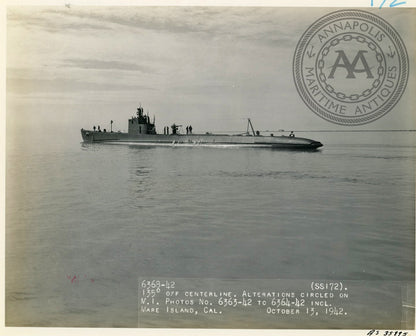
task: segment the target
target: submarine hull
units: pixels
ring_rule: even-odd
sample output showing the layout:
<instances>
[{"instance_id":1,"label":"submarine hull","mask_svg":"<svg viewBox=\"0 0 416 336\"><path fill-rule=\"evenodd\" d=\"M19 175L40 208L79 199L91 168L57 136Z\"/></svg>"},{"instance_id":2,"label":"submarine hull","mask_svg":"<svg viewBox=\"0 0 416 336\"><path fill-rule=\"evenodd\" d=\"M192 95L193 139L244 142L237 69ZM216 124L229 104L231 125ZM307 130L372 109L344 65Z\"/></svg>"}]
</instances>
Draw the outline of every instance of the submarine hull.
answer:
<instances>
[{"instance_id":1,"label":"submarine hull","mask_svg":"<svg viewBox=\"0 0 416 336\"><path fill-rule=\"evenodd\" d=\"M190 134L186 135L178 134L163 135L159 134L144 134L132 135L128 133L116 132L101 132L81 129L82 140L87 143L121 143L167 146L165 145L182 146L197 146L250 147L276 148L281 149L306 150L314 150L323 146L321 142L304 138L292 136L270 136L232 135L204 134Z\"/></svg>"}]
</instances>

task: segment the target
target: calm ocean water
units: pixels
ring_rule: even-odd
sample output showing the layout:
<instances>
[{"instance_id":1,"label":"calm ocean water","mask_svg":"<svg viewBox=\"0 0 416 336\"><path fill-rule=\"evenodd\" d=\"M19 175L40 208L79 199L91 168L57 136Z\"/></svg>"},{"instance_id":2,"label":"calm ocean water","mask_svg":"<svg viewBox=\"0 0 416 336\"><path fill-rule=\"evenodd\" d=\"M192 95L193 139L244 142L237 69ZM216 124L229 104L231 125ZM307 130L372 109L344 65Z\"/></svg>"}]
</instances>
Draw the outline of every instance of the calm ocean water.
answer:
<instances>
[{"instance_id":1,"label":"calm ocean water","mask_svg":"<svg viewBox=\"0 0 416 336\"><path fill-rule=\"evenodd\" d=\"M137 327L137 278L145 276L187 278L254 279L322 279L414 281L415 134L406 132L384 133L312 133L299 135L322 141L325 146L319 152L293 152L262 149L242 149L147 147L124 145L83 145L78 137L52 143L49 137L8 137L6 213L6 324L16 326L72 326Z\"/></svg>"}]
</instances>

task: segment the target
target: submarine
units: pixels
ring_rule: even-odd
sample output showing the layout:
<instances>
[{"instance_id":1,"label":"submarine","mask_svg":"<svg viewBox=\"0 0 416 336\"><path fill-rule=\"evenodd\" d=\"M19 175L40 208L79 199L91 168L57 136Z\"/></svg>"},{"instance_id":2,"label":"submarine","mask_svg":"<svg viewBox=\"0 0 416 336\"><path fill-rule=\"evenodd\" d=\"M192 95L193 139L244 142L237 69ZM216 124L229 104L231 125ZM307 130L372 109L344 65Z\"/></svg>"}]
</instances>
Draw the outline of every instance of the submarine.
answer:
<instances>
[{"instance_id":1,"label":"submarine","mask_svg":"<svg viewBox=\"0 0 416 336\"><path fill-rule=\"evenodd\" d=\"M186 127L186 135L180 132L181 125L174 124L169 127L165 127L163 135L156 132L155 119L151 121L149 115L145 115L142 106L137 108L136 116L131 117L128 121L128 132L113 132L112 127L113 120L111 123L111 131L94 126L92 130L81 129L81 135L84 143L114 143L137 144L161 146L191 146L214 147L241 147L264 148L295 150L315 150L323 146L321 142L305 138L297 137L292 131L289 136L284 135L274 136L273 134L267 135L261 135L259 131L255 131L250 119L248 119L247 132L240 134L215 134L211 133L197 134L192 133L192 126Z\"/></svg>"}]
</instances>

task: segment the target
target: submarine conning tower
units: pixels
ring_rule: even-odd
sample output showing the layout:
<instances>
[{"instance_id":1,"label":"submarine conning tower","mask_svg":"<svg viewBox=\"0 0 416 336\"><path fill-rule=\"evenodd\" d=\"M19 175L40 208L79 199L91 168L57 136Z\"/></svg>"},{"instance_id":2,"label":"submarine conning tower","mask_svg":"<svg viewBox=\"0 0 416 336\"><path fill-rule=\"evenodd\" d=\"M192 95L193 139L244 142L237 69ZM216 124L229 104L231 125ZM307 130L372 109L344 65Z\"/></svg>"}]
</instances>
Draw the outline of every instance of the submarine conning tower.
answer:
<instances>
[{"instance_id":1,"label":"submarine conning tower","mask_svg":"<svg viewBox=\"0 0 416 336\"><path fill-rule=\"evenodd\" d=\"M133 117L129 119L128 124L128 133L129 135L152 134L156 134L155 121L154 117L152 123L148 114L146 116L144 113L143 106L142 108L141 106L137 108L136 117Z\"/></svg>"}]
</instances>

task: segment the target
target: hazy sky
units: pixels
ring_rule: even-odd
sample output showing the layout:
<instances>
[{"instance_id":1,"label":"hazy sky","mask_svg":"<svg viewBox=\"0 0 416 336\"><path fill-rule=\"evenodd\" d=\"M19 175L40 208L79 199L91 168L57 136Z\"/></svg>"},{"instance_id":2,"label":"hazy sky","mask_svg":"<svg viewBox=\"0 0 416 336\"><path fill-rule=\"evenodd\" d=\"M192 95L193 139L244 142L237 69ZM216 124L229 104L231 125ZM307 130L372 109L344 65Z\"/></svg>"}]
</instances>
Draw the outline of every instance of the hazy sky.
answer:
<instances>
[{"instance_id":1,"label":"hazy sky","mask_svg":"<svg viewBox=\"0 0 416 336\"><path fill-rule=\"evenodd\" d=\"M347 129L321 119L308 109L297 93L292 76L292 59L298 40L309 25L322 16L337 9L319 9L191 7L60 7L9 7L7 13L7 124L9 130L32 127L39 129L69 129L79 132L80 127L89 128L98 124L108 128L110 120L114 119L114 129L127 129L127 118L134 114L139 102L152 117L155 113L158 132L174 122L193 125L195 131L243 130L246 126L244 118L251 117L256 128L261 130L292 129ZM414 112L416 87L414 73L415 57L415 10L388 9L374 12L389 22L400 34L406 45L410 61L410 73L408 86L401 100L391 112L373 123L355 128L376 129L415 128Z\"/></svg>"}]
</instances>

